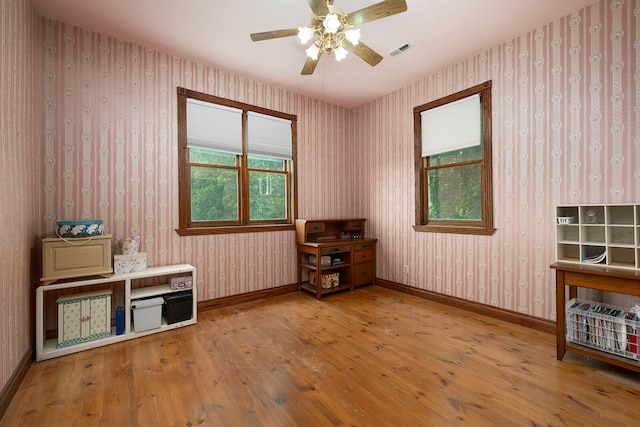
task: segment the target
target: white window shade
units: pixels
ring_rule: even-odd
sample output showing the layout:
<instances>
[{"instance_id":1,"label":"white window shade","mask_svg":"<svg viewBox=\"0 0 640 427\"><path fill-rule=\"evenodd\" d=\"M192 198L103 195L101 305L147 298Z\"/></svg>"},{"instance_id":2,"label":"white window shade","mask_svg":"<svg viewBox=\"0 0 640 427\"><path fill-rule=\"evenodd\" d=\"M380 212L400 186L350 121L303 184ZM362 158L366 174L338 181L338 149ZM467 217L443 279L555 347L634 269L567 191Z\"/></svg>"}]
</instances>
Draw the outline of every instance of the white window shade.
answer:
<instances>
[{"instance_id":1,"label":"white window shade","mask_svg":"<svg viewBox=\"0 0 640 427\"><path fill-rule=\"evenodd\" d=\"M422 157L426 157L447 152L476 146L481 144L481 107L479 93L432 109L422 111L421 116L422 140Z\"/></svg>"},{"instance_id":2,"label":"white window shade","mask_svg":"<svg viewBox=\"0 0 640 427\"><path fill-rule=\"evenodd\" d=\"M193 99L187 99L187 146L191 148L198 148L209 149L238 155L242 155L242 110L210 103Z\"/></svg>"},{"instance_id":3,"label":"white window shade","mask_svg":"<svg viewBox=\"0 0 640 427\"><path fill-rule=\"evenodd\" d=\"M255 156L272 157L289 160L292 160L292 142L291 121L271 116L261 114L253 112L248 112L248 153Z\"/></svg>"}]
</instances>

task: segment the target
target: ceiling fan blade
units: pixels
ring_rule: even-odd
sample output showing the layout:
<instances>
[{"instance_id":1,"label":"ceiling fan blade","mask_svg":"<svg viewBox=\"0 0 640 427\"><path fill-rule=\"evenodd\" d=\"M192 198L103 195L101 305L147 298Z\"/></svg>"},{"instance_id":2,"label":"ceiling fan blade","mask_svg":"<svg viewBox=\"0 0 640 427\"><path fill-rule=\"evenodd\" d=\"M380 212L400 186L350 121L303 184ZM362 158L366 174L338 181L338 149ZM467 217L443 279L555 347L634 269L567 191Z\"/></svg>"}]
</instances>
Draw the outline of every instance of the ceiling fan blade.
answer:
<instances>
[{"instance_id":1,"label":"ceiling fan blade","mask_svg":"<svg viewBox=\"0 0 640 427\"><path fill-rule=\"evenodd\" d=\"M328 14L329 14L329 9L326 0L307 0L308 3L314 14L320 16L324 16Z\"/></svg>"},{"instance_id":2,"label":"ceiling fan blade","mask_svg":"<svg viewBox=\"0 0 640 427\"><path fill-rule=\"evenodd\" d=\"M350 13L345 17L348 23L355 26L383 18L406 11L407 9L407 5L405 0L385 0L380 2L358 10Z\"/></svg>"},{"instance_id":3,"label":"ceiling fan blade","mask_svg":"<svg viewBox=\"0 0 640 427\"><path fill-rule=\"evenodd\" d=\"M345 49L353 53L362 59L370 65L373 66L377 65L378 63L382 61L383 57L365 44L360 41L356 46L346 40L343 40L342 44Z\"/></svg>"},{"instance_id":4,"label":"ceiling fan blade","mask_svg":"<svg viewBox=\"0 0 640 427\"><path fill-rule=\"evenodd\" d=\"M301 75L311 75L314 71L319 61L322 54L321 50L318 55L318 59L316 60L313 59L309 57L308 56L301 72Z\"/></svg>"},{"instance_id":5,"label":"ceiling fan blade","mask_svg":"<svg viewBox=\"0 0 640 427\"><path fill-rule=\"evenodd\" d=\"M291 29L286 29L270 31L257 33L254 33L250 35L252 41L259 41L272 39L277 38L285 37L294 36L298 34L298 28L293 28Z\"/></svg>"}]
</instances>

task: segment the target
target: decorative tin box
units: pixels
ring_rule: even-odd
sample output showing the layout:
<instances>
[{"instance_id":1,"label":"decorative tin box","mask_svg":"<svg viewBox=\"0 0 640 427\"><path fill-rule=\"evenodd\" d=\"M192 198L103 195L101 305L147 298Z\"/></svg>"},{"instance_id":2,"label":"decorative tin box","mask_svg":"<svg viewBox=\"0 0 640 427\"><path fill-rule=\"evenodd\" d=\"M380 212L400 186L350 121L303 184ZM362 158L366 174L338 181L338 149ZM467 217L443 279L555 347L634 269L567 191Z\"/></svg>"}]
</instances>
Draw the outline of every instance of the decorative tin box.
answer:
<instances>
[{"instance_id":1,"label":"decorative tin box","mask_svg":"<svg viewBox=\"0 0 640 427\"><path fill-rule=\"evenodd\" d=\"M339 273L335 272L337 273L322 274L321 286L323 289L332 289L339 286ZM315 280L316 274L310 274L310 284L315 285Z\"/></svg>"},{"instance_id":2,"label":"decorative tin box","mask_svg":"<svg viewBox=\"0 0 640 427\"><path fill-rule=\"evenodd\" d=\"M111 336L111 290L91 292L66 296L58 299L58 343L57 347L62 347Z\"/></svg>"},{"instance_id":3,"label":"decorative tin box","mask_svg":"<svg viewBox=\"0 0 640 427\"><path fill-rule=\"evenodd\" d=\"M178 277L172 277L170 280L170 286L172 290L181 289L189 289L193 287L193 285L192 276L182 276Z\"/></svg>"},{"instance_id":4,"label":"decorative tin box","mask_svg":"<svg viewBox=\"0 0 640 427\"><path fill-rule=\"evenodd\" d=\"M56 232L58 237L67 238L78 238L101 235L103 232L103 227L102 220L70 220L66 221L56 221L57 227Z\"/></svg>"},{"instance_id":5,"label":"decorative tin box","mask_svg":"<svg viewBox=\"0 0 640 427\"><path fill-rule=\"evenodd\" d=\"M139 253L128 255L114 255L114 273L119 274L143 271L147 268L147 254L144 252L139 252Z\"/></svg>"}]
</instances>

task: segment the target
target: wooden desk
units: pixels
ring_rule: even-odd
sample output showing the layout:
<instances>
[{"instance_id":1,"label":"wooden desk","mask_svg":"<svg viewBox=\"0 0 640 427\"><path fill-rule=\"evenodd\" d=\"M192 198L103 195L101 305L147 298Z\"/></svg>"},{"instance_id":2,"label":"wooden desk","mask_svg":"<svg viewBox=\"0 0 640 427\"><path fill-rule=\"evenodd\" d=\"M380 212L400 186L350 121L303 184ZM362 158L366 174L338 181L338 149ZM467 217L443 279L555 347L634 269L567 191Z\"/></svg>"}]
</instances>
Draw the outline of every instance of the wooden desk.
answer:
<instances>
[{"instance_id":1,"label":"wooden desk","mask_svg":"<svg viewBox=\"0 0 640 427\"><path fill-rule=\"evenodd\" d=\"M629 269L618 269L604 266L573 264L559 262L551 265L556 271L556 295L557 325L556 329L557 341L557 359L562 360L567 350L576 353L595 359L640 372L640 363L634 360L594 349L570 342L566 342L566 320L565 305L567 301L566 294L566 287L569 291L569 298L575 298L579 287L631 295L640 296L640 271Z\"/></svg>"},{"instance_id":2,"label":"wooden desk","mask_svg":"<svg viewBox=\"0 0 640 427\"><path fill-rule=\"evenodd\" d=\"M365 219L320 219L314 220L300 219L296 220L297 264L297 278L299 290L314 294L318 300L324 295L368 284L375 284L375 271L376 239L363 238L365 231ZM309 279L303 281L305 274Z\"/></svg>"}]
</instances>

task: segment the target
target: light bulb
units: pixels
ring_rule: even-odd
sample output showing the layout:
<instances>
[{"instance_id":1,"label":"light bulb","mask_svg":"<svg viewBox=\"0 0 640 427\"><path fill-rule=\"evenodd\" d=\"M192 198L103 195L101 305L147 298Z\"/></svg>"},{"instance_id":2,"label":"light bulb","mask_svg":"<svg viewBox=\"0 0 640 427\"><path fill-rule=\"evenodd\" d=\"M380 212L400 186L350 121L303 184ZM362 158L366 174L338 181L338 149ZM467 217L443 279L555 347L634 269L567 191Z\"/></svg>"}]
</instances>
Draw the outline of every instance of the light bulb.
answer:
<instances>
[{"instance_id":1,"label":"light bulb","mask_svg":"<svg viewBox=\"0 0 640 427\"><path fill-rule=\"evenodd\" d=\"M318 59L318 55L320 50L318 46L314 43L308 48L304 51L306 52L308 57L314 60L316 60Z\"/></svg>"},{"instance_id":2,"label":"light bulb","mask_svg":"<svg viewBox=\"0 0 640 427\"><path fill-rule=\"evenodd\" d=\"M306 44L313 37L315 33L313 29L309 27L298 27L298 36L301 42L301 44Z\"/></svg>"},{"instance_id":3,"label":"light bulb","mask_svg":"<svg viewBox=\"0 0 640 427\"><path fill-rule=\"evenodd\" d=\"M346 58L348 52L347 51L341 44L339 47L335 49L335 58L338 62L345 58Z\"/></svg>"},{"instance_id":4,"label":"light bulb","mask_svg":"<svg viewBox=\"0 0 640 427\"><path fill-rule=\"evenodd\" d=\"M345 32L345 39L347 40L355 46L356 45L357 45L361 36L360 31L360 29L351 29Z\"/></svg>"},{"instance_id":5,"label":"light bulb","mask_svg":"<svg viewBox=\"0 0 640 427\"><path fill-rule=\"evenodd\" d=\"M323 25L324 28L327 33L334 34L337 32L341 25L341 23L338 17L338 15L334 14L328 14L325 18Z\"/></svg>"}]
</instances>

